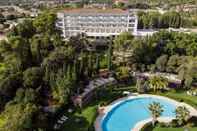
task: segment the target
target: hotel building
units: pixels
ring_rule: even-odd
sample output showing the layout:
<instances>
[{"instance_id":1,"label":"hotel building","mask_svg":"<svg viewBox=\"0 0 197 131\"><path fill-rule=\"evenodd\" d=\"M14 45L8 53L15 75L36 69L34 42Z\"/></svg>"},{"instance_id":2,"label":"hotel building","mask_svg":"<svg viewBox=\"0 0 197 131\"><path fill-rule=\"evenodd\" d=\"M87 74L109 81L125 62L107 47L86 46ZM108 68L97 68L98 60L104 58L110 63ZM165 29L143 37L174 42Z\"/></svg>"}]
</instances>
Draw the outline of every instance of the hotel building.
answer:
<instances>
[{"instance_id":1,"label":"hotel building","mask_svg":"<svg viewBox=\"0 0 197 131\"><path fill-rule=\"evenodd\" d=\"M56 25L62 32L62 36L65 38L68 38L72 36L76 36L77 34L84 33L89 37L93 37L97 38L104 37L114 36L118 35L122 32L131 32L132 34L136 34L137 32L137 24L138 22L137 17L134 12L118 9L68 9L61 12L57 13L57 17L58 19Z\"/></svg>"}]
</instances>

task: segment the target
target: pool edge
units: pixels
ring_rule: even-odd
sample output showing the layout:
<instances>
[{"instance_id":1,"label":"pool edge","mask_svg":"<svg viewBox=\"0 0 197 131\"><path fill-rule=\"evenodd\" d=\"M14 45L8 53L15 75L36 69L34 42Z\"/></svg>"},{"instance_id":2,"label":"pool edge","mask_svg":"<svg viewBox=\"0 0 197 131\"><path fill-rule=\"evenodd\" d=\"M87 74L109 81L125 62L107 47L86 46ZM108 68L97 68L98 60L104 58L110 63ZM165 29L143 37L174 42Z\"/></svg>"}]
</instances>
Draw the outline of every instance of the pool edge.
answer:
<instances>
[{"instance_id":1,"label":"pool edge","mask_svg":"<svg viewBox=\"0 0 197 131\"><path fill-rule=\"evenodd\" d=\"M197 110L193 107L185 103L176 101L176 100L166 97L157 95L144 94L141 94L139 95L132 95L125 97L120 98L111 103L107 106L105 107L104 114L99 114L96 119L94 124L95 130L96 131L103 131L101 126L102 122L102 121L108 113L109 112L115 107L119 104L127 100L135 99L137 98L152 97L161 99L166 100L172 103L176 106L185 106L190 112L191 116L197 116ZM149 122L150 122L151 118L150 118L140 121L136 124L135 124L134 128L130 129L136 131L140 131L140 130L143 126ZM162 122L168 122L174 118L170 117L159 117L158 120Z\"/></svg>"}]
</instances>

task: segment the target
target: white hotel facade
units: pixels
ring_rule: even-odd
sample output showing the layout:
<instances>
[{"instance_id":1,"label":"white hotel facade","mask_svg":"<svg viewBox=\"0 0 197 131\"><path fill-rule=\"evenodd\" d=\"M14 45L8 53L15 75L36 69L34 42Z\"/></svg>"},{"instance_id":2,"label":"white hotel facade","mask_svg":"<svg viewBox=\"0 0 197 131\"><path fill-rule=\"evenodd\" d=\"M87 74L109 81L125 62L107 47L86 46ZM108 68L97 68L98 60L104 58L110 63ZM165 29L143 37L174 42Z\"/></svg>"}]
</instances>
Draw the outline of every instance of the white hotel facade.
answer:
<instances>
[{"instance_id":1,"label":"white hotel facade","mask_svg":"<svg viewBox=\"0 0 197 131\"><path fill-rule=\"evenodd\" d=\"M72 36L76 36L77 34L84 33L89 37L101 38L104 37L116 36L123 32L130 32L134 35L137 34L137 28L138 20L136 15L134 12L118 9L68 9L61 12L57 13L57 17L58 19L56 25L62 32L62 36L65 38L68 38Z\"/></svg>"}]
</instances>

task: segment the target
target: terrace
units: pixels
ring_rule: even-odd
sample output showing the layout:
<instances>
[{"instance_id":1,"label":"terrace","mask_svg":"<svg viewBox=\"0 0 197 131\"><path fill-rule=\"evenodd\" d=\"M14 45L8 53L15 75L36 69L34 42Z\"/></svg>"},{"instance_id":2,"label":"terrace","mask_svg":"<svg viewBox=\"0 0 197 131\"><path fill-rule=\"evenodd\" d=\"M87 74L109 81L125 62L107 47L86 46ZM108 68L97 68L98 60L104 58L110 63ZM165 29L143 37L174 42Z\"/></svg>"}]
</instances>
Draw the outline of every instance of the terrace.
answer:
<instances>
[{"instance_id":1,"label":"terrace","mask_svg":"<svg viewBox=\"0 0 197 131\"><path fill-rule=\"evenodd\" d=\"M110 78L100 78L90 81L88 85L87 85L82 93L73 97L73 102L75 106L77 106L82 107L83 105L88 104L88 103L92 98L96 89L100 88L104 88L109 85L112 85L116 83L116 80L112 77L108 77Z\"/></svg>"}]
</instances>

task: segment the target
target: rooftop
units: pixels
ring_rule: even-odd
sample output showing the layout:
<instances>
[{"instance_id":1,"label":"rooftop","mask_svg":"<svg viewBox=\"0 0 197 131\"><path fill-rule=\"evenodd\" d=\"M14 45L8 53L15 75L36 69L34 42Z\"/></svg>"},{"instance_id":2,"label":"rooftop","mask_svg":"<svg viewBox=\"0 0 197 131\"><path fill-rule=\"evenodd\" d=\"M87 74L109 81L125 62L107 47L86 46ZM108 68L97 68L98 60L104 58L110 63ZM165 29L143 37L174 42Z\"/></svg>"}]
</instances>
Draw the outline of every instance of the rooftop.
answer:
<instances>
[{"instance_id":1,"label":"rooftop","mask_svg":"<svg viewBox=\"0 0 197 131\"><path fill-rule=\"evenodd\" d=\"M124 14L129 12L127 10L117 9L102 9L88 8L80 8L78 9L66 9L63 11L64 13L75 14L97 14L101 13L104 14L102 13L111 14Z\"/></svg>"}]
</instances>

